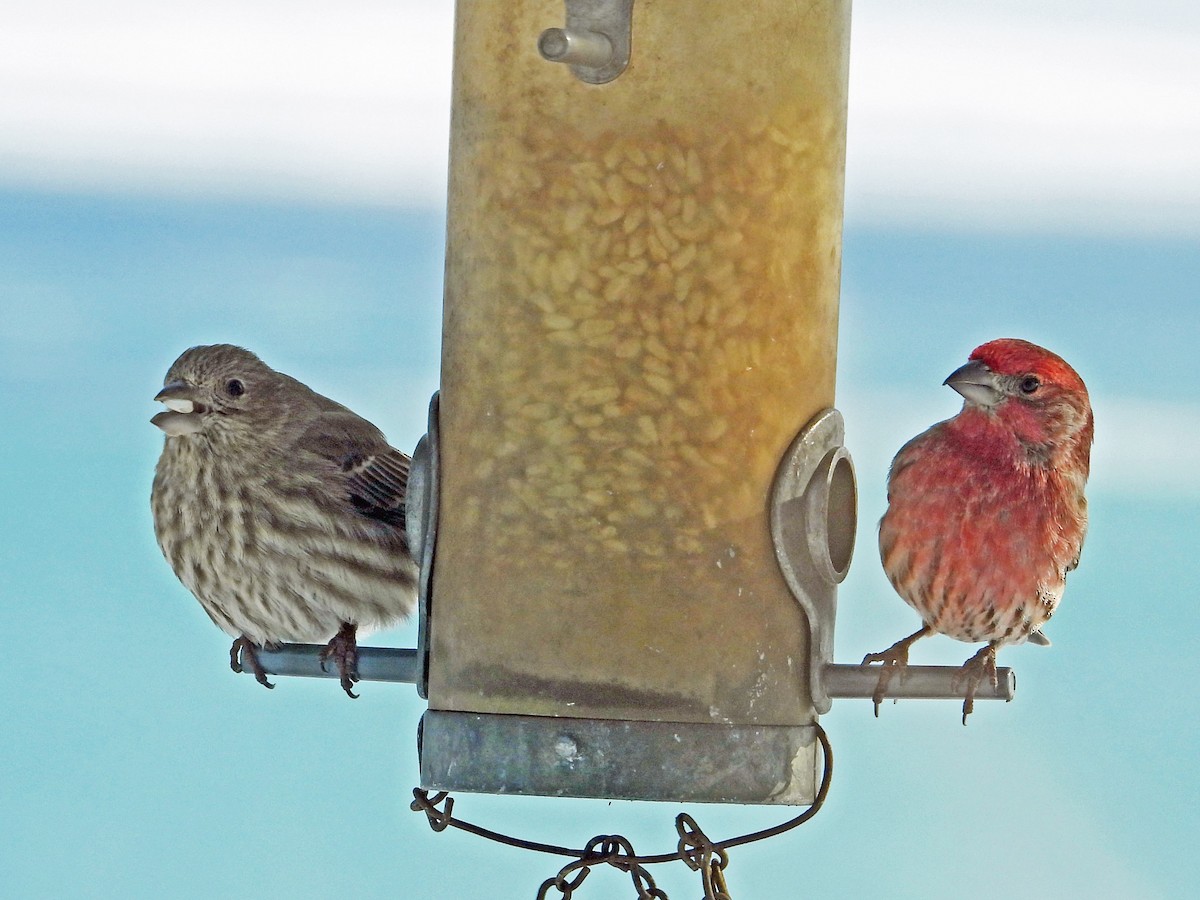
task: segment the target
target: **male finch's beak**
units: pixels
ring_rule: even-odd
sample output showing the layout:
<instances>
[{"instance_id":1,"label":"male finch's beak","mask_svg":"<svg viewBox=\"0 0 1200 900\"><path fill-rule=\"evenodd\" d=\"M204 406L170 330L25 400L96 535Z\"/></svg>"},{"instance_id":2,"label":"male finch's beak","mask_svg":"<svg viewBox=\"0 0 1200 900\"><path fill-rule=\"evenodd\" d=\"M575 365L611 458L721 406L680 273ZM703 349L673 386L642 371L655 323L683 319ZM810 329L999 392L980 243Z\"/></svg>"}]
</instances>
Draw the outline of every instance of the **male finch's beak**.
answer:
<instances>
[{"instance_id":1,"label":"male finch's beak","mask_svg":"<svg viewBox=\"0 0 1200 900\"><path fill-rule=\"evenodd\" d=\"M969 404L986 408L993 408L1003 399L1003 392L999 389L995 375L983 362L971 361L954 371L943 383L962 395Z\"/></svg>"}]
</instances>

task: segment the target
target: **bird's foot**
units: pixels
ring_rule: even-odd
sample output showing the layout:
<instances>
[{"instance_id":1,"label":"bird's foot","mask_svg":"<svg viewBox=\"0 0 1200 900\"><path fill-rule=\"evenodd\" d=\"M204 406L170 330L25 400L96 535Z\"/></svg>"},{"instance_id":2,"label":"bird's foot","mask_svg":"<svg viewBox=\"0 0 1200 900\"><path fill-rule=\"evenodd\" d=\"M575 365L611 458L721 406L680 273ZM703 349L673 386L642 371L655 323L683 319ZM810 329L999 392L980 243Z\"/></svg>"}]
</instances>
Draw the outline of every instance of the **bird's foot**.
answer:
<instances>
[{"instance_id":1,"label":"bird's foot","mask_svg":"<svg viewBox=\"0 0 1200 900\"><path fill-rule=\"evenodd\" d=\"M872 663L882 663L879 679L872 697L874 705L874 715L878 717L881 704L885 698L888 685L895 674L900 673L902 682L908 662L909 649L914 642L930 634L932 629L925 625L922 629L894 644L886 650L865 655L861 665L866 666Z\"/></svg>"},{"instance_id":2,"label":"bird's foot","mask_svg":"<svg viewBox=\"0 0 1200 900\"><path fill-rule=\"evenodd\" d=\"M326 670L326 662L332 659L337 664L341 687L350 698L357 699L359 695L353 693L352 686L360 680L357 671L357 660L356 625L345 621L336 634L319 653L322 670Z\"/></svg>"},{"instance_id":3,"label":"bird's foot","mask_svg":"<svg viewBox=\"0 0 1200 900\"><path fill-rule=\"evenodd\" d=\"M964 663L952 679L951 686L955 690L965 682L965 687L962 720L964 727L974 707L973 703L977 687L986 677L995 689L998 685L998 677L996 665L996 645L990 643Z\"/></svg>"},{"instance_id":4,"label":"bird's foot","mask_svg":"<svg viewBox=\"0 0 1200 900\"><path fill-rule=\"evenodd\" d=\"M260 685L272 690L276 686L268 680L266 672L259 660L257 654L258 646L244 635L233 641L230 652L230 661L231 669L236 673L243 673L248 668Z\"/></svg>"}]
</instances>

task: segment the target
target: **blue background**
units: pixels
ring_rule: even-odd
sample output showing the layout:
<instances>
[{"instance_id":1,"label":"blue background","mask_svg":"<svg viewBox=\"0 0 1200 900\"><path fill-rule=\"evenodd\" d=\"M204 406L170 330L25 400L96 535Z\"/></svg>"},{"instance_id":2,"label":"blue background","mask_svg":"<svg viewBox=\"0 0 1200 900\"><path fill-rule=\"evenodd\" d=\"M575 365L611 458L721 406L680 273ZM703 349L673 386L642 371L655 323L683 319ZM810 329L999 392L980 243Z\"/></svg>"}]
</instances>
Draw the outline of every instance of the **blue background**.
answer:
<instances>
[{"instance_id":1,"label":"blue background","mask_svg":"<svg viewBox=\"0 0 1200 900\"><path fill-rule=\"evenodd\" d=\"M415 731L422 704L408 686L365 685L361 701L349 703L332 682L286 681L270 694L227 671L227 642L168 571L151 537L148 485L162 437L148 422L163 371L180 350L195 342L234 340L374 419L402 449L415 446L437 376L442 220L431 213L7 192L0 200L0 420L5 422L0 630L5 636L0 798L6 824L0 864L9 896L355 896L528 897L559 864L453 832L435 834L406 807L416 780ZM941 380L983 339L1021 334L1059 349L1088 380L1098 415L1098 463L1091 487L1092 533L1052 628L1053 648L1010 648L1001 659L1018 670L1021 688L1013 705L984 703L964 729L954 704L887 704L876 721L867 702L840 701L824 720L838 758L832 793L820 816L791 836L734 851L728 880L735 896L788 897L810 890L835 897L1185 896L1194 887L1196 830L1194 650L1198 642L1195 480L1187 473L1140 491L1136 453L1103 460L1104 444L1153 446L1156 433L1115 433L1142 399L1188 411L1200 385L1195 363L1197 246L1189 241L940 233L859 227L849 222L845 244L839 399L860 476L861 522L857 560L842 591L837 655L851 661L913 629L916 620L885 583L872 546L887 460L908 435L958 407ZM602 831L623 831L645 852L669 849L675 806L460 796L458 814L528 836L577 844ZM722 837L780 820L777 809L693 808L708 833ZM960 663L967 648L940 637L917 647L915 662ZM699 895L698 879L678 865L655 874L673 896ZM597 872L584 896L631 896L620 875ZM411 645L411 627L374 642Z\"/></svg>"}]
</instances>

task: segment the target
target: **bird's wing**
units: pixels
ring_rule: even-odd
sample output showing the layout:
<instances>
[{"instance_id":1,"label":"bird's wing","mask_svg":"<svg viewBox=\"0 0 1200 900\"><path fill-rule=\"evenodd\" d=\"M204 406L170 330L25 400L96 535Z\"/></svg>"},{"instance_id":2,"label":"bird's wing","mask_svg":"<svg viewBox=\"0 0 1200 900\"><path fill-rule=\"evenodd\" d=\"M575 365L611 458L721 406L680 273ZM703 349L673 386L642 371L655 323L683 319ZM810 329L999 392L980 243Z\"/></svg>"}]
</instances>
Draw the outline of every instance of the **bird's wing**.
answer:
<instances>
[{"instance_id":1,"label":"bird's wing","mask_svg":"<svg viewBox=\"0 0 1200 900\"><path fill-rule=\"evenodd\" d=\"M351 502L363 514L403 528L405 524L405 501L410 462L409 457L389 446L385 452L346 461L351 466L347 471Z\"/></svg>"},{"instance_id":2,"label":"bird's wing","mask_svg":"<svg viewBox=\"0 0 1200 900\"><path fill-rule=\"evenodd\" d=\"M362 515L403 528L405 523L405 499L410 463L410 457L388 445L381 432L367 421L351 412L339 410L321 414L301 437L298 449L317 456L331 466L333 478L328 482L341 488L343 502L348 502Z\"/></svg>"}]
</instances>

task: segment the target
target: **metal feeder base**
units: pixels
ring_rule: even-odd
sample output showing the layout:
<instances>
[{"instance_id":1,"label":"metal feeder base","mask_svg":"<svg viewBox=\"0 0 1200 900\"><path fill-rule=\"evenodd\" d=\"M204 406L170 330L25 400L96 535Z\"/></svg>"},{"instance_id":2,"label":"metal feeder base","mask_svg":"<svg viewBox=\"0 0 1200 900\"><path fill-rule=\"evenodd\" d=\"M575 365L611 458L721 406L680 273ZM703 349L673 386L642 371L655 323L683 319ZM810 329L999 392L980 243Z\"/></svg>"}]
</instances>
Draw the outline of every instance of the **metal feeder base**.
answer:
<instances>
[{"instance_id":1,"label":"metal feeder base","mask_svg":"<svg viewBox=\"0 0 1200 900\"><path fill-rule=\"evenodd\" d=\"M467 713L430 709L422 716L420 744L421 784L427 790L689 802L798 805L813 803L818 782L816 729L811 726L770 726L642 722Z\"/></svg>"}]
</instances>

